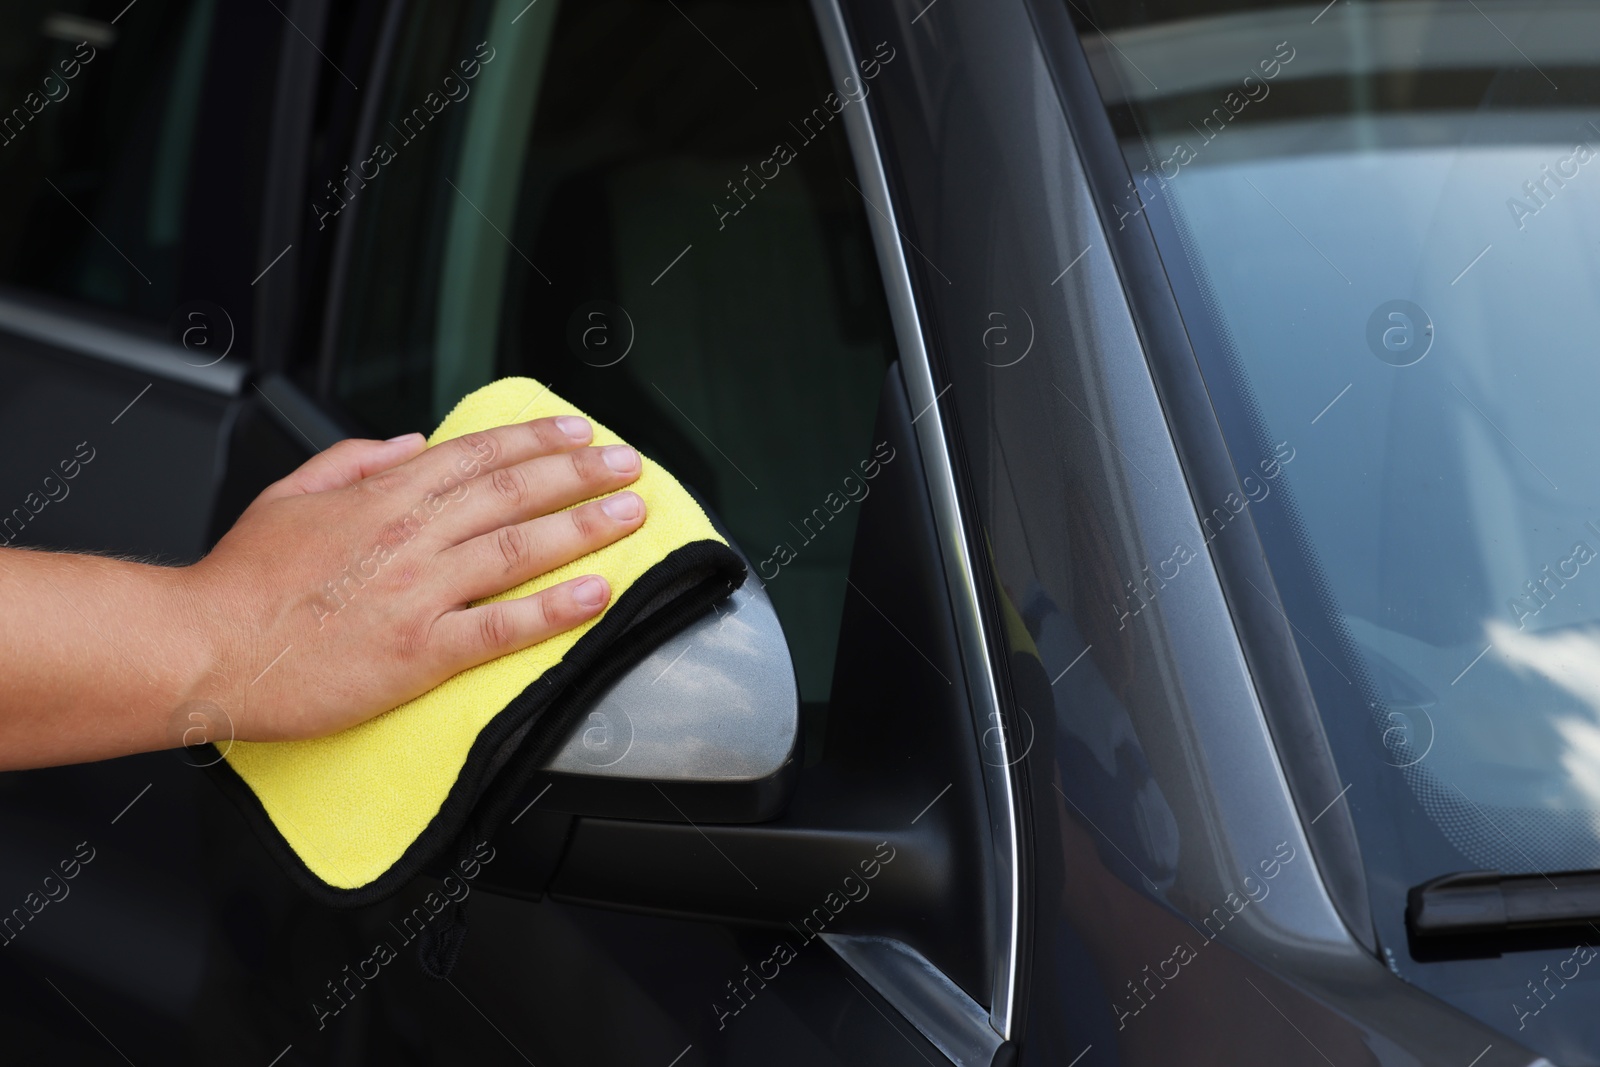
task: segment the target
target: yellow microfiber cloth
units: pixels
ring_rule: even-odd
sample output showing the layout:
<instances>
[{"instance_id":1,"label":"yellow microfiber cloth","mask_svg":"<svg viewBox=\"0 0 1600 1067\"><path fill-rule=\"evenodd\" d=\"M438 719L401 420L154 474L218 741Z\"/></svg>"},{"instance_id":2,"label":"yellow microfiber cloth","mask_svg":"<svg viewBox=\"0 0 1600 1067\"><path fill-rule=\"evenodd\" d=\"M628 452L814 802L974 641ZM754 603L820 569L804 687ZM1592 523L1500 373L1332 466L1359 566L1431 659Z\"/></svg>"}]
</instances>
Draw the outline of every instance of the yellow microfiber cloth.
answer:
<instances>
[{"instance_id":1,"label":"yellow microfiber cloth","mask_svg":"<svg viewBox=\"0 0 1600 1067\"><path fill-rule=\"evenodd\" d=\"M743 582L746 568L692 496L665 469L643 457L641 476L629 487L645 500L648 515L642 527L622 540L489 600L525 596L582 574L597 573L610 580L614 598L601 616L565 633L459 674L411 701L336 735L307 741L231 744L217 766L223 783L297 882L322 901L356 905L369 903L396 891L429 862L487 839L528 780L607 686L657 645L699 617ZM494 426L577 411L541 384L526 378L504 378L462 399L428 440L430 446ZM617 435L591 418L595 445L621 443Z\"/></svg>"}]
</instances>

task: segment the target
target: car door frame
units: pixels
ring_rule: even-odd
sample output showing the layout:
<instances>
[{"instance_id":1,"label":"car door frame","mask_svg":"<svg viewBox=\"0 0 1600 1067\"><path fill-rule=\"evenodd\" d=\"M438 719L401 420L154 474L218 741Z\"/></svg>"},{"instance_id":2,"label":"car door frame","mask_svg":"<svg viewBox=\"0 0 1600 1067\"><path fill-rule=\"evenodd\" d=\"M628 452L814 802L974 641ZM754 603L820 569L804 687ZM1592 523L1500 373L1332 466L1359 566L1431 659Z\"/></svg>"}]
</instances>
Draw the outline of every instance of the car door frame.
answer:
<instances>
[{"instance_id":1,"label":"car door frame","mask_svg":"<svg viewBox=\"0 0 1600 1067\"><path fill-rule=\"evenodd\" d=\"M986 1004L978 1004L912 948L880 938L829 938L837 954L954 1062L989 1064L1013 1034L1022 932L1020 820L1010 717L1003 709L989 651L992 637L974 567L970 529L959 502L955 460L937 400L941 395L924 340L922 321L894 214L894 204L869 109L845 108L843 117L872 235L919 444L924 454L923 472L941 544L944 580L956 626L967 695L973 714L973 746L981 749L991 846L992 914L986 920L997 935L995 972ZM295 374L287 351L263 345L265 375L259 387L276 423L319 450L344 435L343 416L329 404L340 293L349 268L352 220L344 220L344 229L323 247L327 285L318 314L306 317L296 336L315 342L298 366L312 372ZM390 50L405 4L390 4L374 34L374 51L351 143L362 144L361 131L374 124ZM856 72L856 52L838 0L809 0L814 21L835 82ZM267 301L282 309L292 303L293 270L264 299L260 321L272 320ZM305 109L307 100L286 89L284 106Z\"/></svg>"},{"instance_id":2,"label":"car door frame","mask_svg":"<svg viewBox=\"0 0 1600 1067\"><path fill-rule=\"evenodd\" d=\"M995 974L983 1023L994 1037L991 1054L1014 1036L1024 901L1019 796L1013 778L1016 729L1002 703L990 653L991 638L973 560L974 555L958 492L955 463L939 401L950 385L938 386L924 336L924 325L895 214L895 205L869 105L844 109L843 117L869 220L907 388L915 415L913 420L924 459L924 472L943 551L945 573L974 723L975 743L981 738L991 842L993 928L997 933ZM851 961L880 992L941 1047L959 1034L976 1041L972 1009L947 996L943 1014L933 1021L919 1005L913 978L898 967L864 970L862 961ZM839 0L810 0L835 82L857 77L857 50ZM946 1032L928 1033L930 1025Z\"/></svg>"}]
</instances>

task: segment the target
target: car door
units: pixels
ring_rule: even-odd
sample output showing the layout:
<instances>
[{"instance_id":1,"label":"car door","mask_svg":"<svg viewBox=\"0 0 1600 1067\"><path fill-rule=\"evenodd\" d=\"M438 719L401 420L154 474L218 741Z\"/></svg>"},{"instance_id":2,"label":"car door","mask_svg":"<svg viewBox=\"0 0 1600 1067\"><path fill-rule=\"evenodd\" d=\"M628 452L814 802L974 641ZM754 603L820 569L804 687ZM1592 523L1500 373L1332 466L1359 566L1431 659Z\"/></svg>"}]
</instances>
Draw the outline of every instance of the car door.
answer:
<instances>
[{"instance_id":1,"label":"car door","mask_svg":"<svg viewBox=\"0 0 1600 1067\"><path fill-rule=\"evenodd\" d=\"M745 8L618 2L592 5L417 5L388 12L386 68L355 128L348 158L308 211L333 232L321 352L278 385L333 420L381 437L432 426L464 392L506 374L533 376L620 432L676 473L729 531L776 607L795 663L804 725L799 786L781 818L750 826L686 825L664 807L647 820L598 819L551 793L511 837L518 852L538 850L540 834L562 841L547 871L495 876L506 895L485 893L450 1001L481 1054L546 1062L912 1062L945 1054L987 1064L1002 1041L988 1014L1009 961L1010 841L996 844L989 800L1006 776L998 720L975 715L973 696L989 686L969 592L947 581L954 503L925 354L896 342L915 318L891 311L879 270L888 200L881 174L850 153L867 145L864 102L896 57L888 41L851 58L837 14L782 2ZM373 1014L438 999L405 977L365 1006ZM853 904L841 881L865 865L886 873ZM914 995L914 970L942 983ZM816 942L824 915L832 951Z\"/></svg>"},{"instance_id":2,"label":"car door","mask_svg":"<svg viewBox=\"0 0 1600 1067\"><path fill-rule=\"evenodd\" d=\"M786 807L757 823L690 821L666 805L639 818L601 817L551 791L494 841L500 860L475 897L467 946L448 984L427 980L406 956L375 979L353 971L427 890L427 878L386 903L338 912L303 901L185 754L42 775L58 787L111 782L134 801L108 833L147 820L160 845L101 850L51 918L63 949L41 935L9 980L38 1054L264 1063L986 1063L1008 1056L1019 924L1011 736L997 706L986 636L939 403L866 105L880 77L910 77L892 40L850 43L836 7L784 0L740 7L619 0L590 4L480 2L290 7L297 42L312 47L277 93L278 145L262 211L279 229L260 257L269 291L254 293L257 371L210 454L220 472L202 547L268 482L340 436L429 430L464 392L509 373L536 377L640 446L697 493L743 551L777 611L794 660L804 724ZM39 863L91 836L92 810L74 805L36 844ZM269 265L277 235L295 249Z\"/></svg>"},{"instance_id":3,"label":"car door","mask_svg":"<svg viewBox=\"0 0 1600 1067\"><path fill-rule=\"evenodd\" d=\"M254 339L253 287L272 257L262 255L273 89L286 22L270 9L200 0L15 4L0 12L0 446L0 545L121 554L168 563L190 561L205 551L230 428L238 413ZM194 771L159 756L0 776L0 887L7 921L0 972L8 1060L122 1061L96 1027L141 1060L179 1051L200 978L205 932L203 894L195 894ZM93 603L71 603L83 622L82 655L116 659L120 652L96 631ZM128 685L140 685L138 664L127 664Z\"/></svg>"}]
</instances>

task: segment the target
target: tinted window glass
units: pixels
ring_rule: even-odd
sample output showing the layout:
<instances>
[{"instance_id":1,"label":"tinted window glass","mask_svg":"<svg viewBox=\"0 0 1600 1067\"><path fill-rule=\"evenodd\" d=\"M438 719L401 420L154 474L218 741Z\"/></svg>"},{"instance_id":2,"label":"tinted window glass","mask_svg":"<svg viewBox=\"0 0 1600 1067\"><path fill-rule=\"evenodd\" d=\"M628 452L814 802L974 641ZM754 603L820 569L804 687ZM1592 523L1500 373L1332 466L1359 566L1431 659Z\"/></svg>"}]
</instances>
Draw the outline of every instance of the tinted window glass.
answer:
<instances>
[{"instance_id":1,"label":"tinted window glass","mask_svg":"<svg viewBox=\"0 0 1600 1067\"><path fill-rule=\"evenodd\" d=\"M505 374L536 377L628 438L704 497L765 577L795 652L805 700L827 696L855 517L841 484L871 452L870 428L892 342L860 198L853 186L839 111L845 94L830 81L806 4L789 2L730 7L631 0L526 6L525 1L420 7L405 23L391 77L356 161L311 207L321 226L351 226L347 289L336 335L332 391L346 409L383 435L431 427L465 393Z\"/></svg>"},{"instance_id":2,"label":"tinted window glass","mask_svg":"<svg viewBox=\"0 0 1600 1067\"><path fill-rule=\"evenodd\" d=\"M1099 4L1082 36L1134 177L1112 206L1119 226L1150 220L1249 495L1203 515L1206 541L1227 536L1232 515L1250 507L1296 630L1373 876L1374 911L1397 958L1405 961L1405 888L1455 870L1530 872L1600 867L1600 518L1594 401L1600 378L1589 340L1600 327L1594 249L1600 238L1600 76L1592 47L1600 22L1594 7L1558 3L1454 5L1396 2L1264 7ZM1486 962L1454 975L1440 965L1416 966L1406 977L1434 984L1562 1062L1593 1062L1600 1031L1592 1015L1549 1012L1536 1027L1520 1018L1543 1007L1525 987L1527 959L1496 973Z\"/></svg>"},{"instance_id":3,"label":"tinted window glass","mask_svg":"<svg viewBox=\"0 0 1600 1067\"><path fill-rule=\"evenodd\" d=\"M0 281L163 322L188 298L224 299L236 317L247 313L247 300L222 291L233 284L224 274L241 273L237 288L246 289L256 258L251 203L259 193L260 156L277 28L257 15L229 11L217 0L97 0L75 4L17 2L0 9Z\"/></svg>"}]
</instances>

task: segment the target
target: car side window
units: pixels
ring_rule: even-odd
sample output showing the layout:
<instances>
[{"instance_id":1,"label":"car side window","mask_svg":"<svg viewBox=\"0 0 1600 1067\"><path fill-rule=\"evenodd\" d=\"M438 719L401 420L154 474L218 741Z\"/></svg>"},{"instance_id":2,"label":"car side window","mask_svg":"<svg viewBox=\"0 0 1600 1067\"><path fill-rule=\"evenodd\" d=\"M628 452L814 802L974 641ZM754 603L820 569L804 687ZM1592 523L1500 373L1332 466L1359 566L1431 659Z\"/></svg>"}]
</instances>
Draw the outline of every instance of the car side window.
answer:
<instances>
[{"instance_id":1,"label":"car side window","mask_svg":"<svg viewBox=\"0 0 1600 1067\"><path fill-rule=\"evenodd\" d=\"M19 0L0 8L0 282L164 324L182 301L198 297L223 300L218 272L244 274L236 288L246 290L255 255L254 232L232 233L242 219L252 226L256 212L238 210L258 193L272 65L271 22L229 9L221 0L95 0L64 4ZM227 301L241 314L249 301L229 292Z\"/></svg>"},{"instance_id":2,"label":"car side window","mask_svg":"<svg viewBox=\"0 0 1600 1067\"><path fill-rule=\"evenodd\" d=\"M432 427L464 393L506 374L537 378L636 444L701 496L751 558L777 607L795 656L804 701L827 698L856 520L849 490L873 455L872 422L893 342L862 201L856 188L839 111L870 87L832 85L807 4L795 0L741 6L625 0L420 4L405 16L387 79L351 166L315 191L312 227L349 226L345 280L331 336L327 388L341 408L383 436Z\"/></svg>"}]
</instances>

